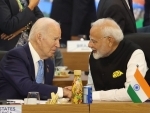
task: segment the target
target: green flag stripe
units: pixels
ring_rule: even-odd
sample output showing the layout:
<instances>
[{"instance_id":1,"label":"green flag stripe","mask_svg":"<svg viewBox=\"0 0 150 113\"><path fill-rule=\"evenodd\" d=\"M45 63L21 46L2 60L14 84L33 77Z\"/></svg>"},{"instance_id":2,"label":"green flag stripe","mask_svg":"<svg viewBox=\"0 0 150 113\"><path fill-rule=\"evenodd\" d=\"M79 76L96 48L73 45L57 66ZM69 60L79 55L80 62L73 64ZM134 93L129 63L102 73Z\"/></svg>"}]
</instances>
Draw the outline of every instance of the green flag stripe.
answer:
<instances>
[{"instance_id":1,"label":"green flag stripe","mask_svg":"<svg viewBox=\"0 0 150 113\"><path fill-rule=\"evenodd\" d=\"M127 91L129 95L133 102L138 103L142 103L142 102L134 90L130 84Z\"/></svg>"}]
</instances>

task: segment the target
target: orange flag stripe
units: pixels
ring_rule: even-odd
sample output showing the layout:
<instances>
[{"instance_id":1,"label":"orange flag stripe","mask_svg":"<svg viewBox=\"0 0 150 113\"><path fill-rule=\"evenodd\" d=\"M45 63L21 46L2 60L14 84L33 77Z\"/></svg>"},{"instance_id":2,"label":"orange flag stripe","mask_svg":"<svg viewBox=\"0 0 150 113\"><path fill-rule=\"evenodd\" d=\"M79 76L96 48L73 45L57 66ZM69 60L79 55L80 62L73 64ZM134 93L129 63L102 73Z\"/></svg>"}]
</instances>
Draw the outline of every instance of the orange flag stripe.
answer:
<instances>
[{"instance_id":1,"label":"orange flag stripe","mask_svg":"<svg viewBox=\"0 0 150 113\"><path fill-rule=\"evenodd\" d=\"M135 78L145 93L149 98L150 96L150 88L148 84L138 69L138 67L134 75L135 77Z\"/></svg>"}]
</instances>

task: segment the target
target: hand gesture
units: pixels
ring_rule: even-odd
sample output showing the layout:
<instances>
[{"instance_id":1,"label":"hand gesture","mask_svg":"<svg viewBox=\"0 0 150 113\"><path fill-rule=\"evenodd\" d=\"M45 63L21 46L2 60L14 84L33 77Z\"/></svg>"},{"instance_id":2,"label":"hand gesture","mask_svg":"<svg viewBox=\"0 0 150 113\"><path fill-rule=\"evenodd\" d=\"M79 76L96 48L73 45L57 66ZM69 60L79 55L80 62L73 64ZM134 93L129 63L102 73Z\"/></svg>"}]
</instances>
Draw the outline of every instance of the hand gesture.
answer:
<instances>
[{"instance_id":1,"label":"hand gesture","mask_svg":"<svg viewBox=\"0 0 150 113\"><path fill-rule=\"evenodd\" d=\"M63 88L63 96L66 97L70 98L70 100L72 96L72 92L69 90L65 88Z\"/></svg>"},{"instance_id":2,"label":"hand gesture","mask_svg":"<svg viewBox=\"0 0 150 113\"><path fill-rule=\"evenodd\" d=\"M37 6L40 0L29 0L29 4L28 7L32 10Z\"/></svg>"},{"instance_id":3,"label":"hand gesture","mask_svg":"<svg viewBox=\"0 0 150 113\"><path fill-rule=\"evenodd\" d=\"M25 27L22 28L12 34L8 35L7 35L4 33L1 34L1 39L6 40L10 40L14 38L18 35L24 30L27 28Z\"/></svg>"},{"instance_id":4,"label":"hand gesture","mask_svg":"<svg viewBox=\"0 0 150 113\"><path fill-rule=\"evenodd\" d=\"M65 88L71 91L72 90L72 86L66 86Z\"/></svg>"}]
</instances>

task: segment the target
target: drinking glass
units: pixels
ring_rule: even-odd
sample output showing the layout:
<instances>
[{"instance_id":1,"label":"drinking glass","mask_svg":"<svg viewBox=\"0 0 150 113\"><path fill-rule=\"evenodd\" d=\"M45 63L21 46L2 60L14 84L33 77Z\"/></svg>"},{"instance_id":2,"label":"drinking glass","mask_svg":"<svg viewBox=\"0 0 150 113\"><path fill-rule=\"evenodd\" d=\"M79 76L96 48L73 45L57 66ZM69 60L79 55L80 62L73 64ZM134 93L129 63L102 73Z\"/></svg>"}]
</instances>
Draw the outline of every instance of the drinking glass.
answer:
<instances>
[{"instance_id":1,"label":"drinking glass","mask_svg":"<svg viewBox=\"0 0 150 113\"><path fill-rule=\"evenodd\" d=\"M28 92L27 101L26 99L26 104L30 104L35 105L36 104L40 104L40 97L39 92Z\"/></svg>"}]
</instances>

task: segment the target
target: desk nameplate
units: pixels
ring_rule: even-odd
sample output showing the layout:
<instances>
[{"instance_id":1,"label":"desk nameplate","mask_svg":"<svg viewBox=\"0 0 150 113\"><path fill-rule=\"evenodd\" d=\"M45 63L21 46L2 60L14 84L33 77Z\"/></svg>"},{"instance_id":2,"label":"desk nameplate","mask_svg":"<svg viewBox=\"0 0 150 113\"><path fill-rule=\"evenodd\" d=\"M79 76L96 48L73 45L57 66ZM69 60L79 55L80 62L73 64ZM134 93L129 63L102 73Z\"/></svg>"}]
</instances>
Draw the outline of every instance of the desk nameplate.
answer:
<instances>
[{"instance_id":1,"label":"desk nameplate","mask_svg":"<svg viewBox=\"0 0 150 113\"><path fill-rule=\"evenodd\" d=\"M86 40L82 41L67 41L67 52L91 52L92 51L91 48L88 47L89 40Z\"/></svg>"},{"instance_id":2,"label":"desk nameplate","mask_svg":"<svg viewBox=\"0 0 150 113\"><path fill-rule=\"evenodd\" d=\"M22 106L20 105L0 105L0 113L22 113Z\"/></svg>"}]
</instances>

